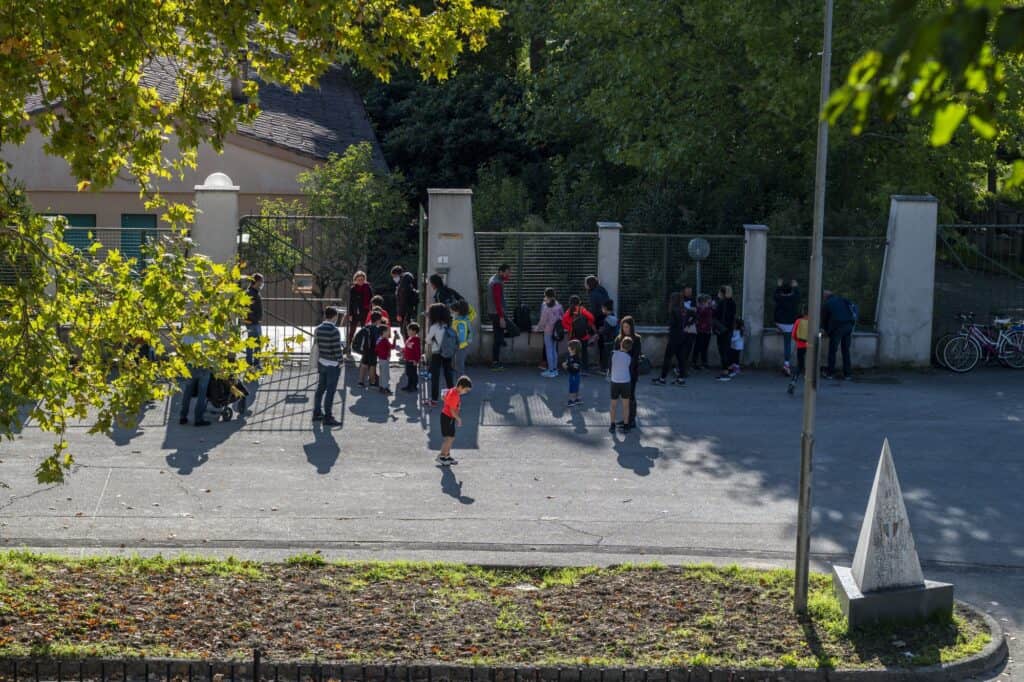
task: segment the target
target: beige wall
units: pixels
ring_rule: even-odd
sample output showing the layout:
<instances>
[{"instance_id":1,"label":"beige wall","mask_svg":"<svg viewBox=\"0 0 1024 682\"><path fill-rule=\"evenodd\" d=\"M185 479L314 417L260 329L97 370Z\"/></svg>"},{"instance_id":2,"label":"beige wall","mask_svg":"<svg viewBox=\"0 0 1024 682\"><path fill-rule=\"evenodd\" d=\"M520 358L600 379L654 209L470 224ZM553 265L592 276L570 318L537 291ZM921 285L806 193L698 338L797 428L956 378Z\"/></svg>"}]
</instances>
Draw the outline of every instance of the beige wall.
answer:
<instances>
[{"instance_id":1,"label":"beige wall","mask_svg":"<svg viewBox=\"0 0 1024 682\"><path fill-rule=\"evenodd\" d=\"M202 183L209 174L218 171L226 173L241 189L239 196L239 210L242 215L256 212L260 198L296 199L300 197L296 175L314 165L316 161L234 134L226 143L223 154L217 154L208 144L200 148L197 169L187 172L184 179L162 180L160 186L162 193L171 201L192 204L194 197L194 186ZM68 164L62 159L48 155L43 151L44 137L37 131L31 131L24 145L3 147L0 154L11 166L10 174L25 183L30 202L37 211L48 212L96 214L98 226L119 226L121 213L150 213L139 198L137 186L129 180L117 180L113 187L103 192L78 192Z\"/></svg>"}]
</instances>

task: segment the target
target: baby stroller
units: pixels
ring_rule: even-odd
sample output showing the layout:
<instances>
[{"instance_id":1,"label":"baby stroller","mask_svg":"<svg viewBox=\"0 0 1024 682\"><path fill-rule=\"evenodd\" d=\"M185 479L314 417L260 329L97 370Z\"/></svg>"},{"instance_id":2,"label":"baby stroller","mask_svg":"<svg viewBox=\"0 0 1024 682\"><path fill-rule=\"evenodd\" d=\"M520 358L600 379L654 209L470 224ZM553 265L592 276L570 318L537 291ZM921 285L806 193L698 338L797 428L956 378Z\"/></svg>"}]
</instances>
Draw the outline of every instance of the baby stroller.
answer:
<instances>
[{"instance_id":1,"label":"baby stroller","mask_svg":"<svg viewBox=\"0 0 1024 682\"><path fill-rule=\"evenodd\" d=\"M248 391L243 383L229 379L215 378L211 379L207 392L207 412L218 413L222 421L230 421L234 415L232 406L244 397L248 397Z\"/></svg>"}]
</instances>

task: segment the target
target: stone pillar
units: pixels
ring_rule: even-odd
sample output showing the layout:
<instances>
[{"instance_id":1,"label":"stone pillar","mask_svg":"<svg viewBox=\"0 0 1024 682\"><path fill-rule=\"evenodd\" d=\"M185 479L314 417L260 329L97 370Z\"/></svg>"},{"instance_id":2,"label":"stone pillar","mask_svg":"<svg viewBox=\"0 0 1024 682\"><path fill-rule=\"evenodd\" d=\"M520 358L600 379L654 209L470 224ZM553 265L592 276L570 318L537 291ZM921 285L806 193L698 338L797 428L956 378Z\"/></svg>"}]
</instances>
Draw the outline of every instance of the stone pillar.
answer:
<instances>
[{"instance_id":1,"label":"stone pillar","mask_svg":"<svg viewBox=\"0 0 1024 682\"><path fill-rule=\"evenodd\" d=\"M762 343L765 314L765 292L767 272L767 249L768 227L764 225L749 225L744 225L745 235L742 304L740 312L746 326L746 335L744 357L747 362L756 366L762 359Z\"/></svg>"},{"instance_id":2,"label":"stone pillar","mask_svg":"<svg viewBox=\"0 0 1024 682\"><path fill-rule=\"evenodd\" d=\"M596 274L602 284L608 292L609 296L615 305L614 309L615 315L621 315L619 303L620 242L621 224L617 222L597 222L599 238L598 253L598 270Z\"/></svg>"},{"instance_id":3,"label":"stone pillar","mask_svg":"<svg viewBox=\"0 0 1024 682\"><path fill-rule=\"evenodd\" d=\"M233 263L237 257L239 218L238 197L239 189L225 173L216 172L209 175L202 185L195 186L195 197L196 215L191 235L198 252L219 263Z\"/></svg>"},{"instance_id":4,"label":"stone pillar","mask_svg":"<svg viewBox=\"0 0 1024 682\"><path fill-rule=\"evenodd\" d=\"M884 365L908 365L927 366L930 361L935 272L935 259L937 232L937 199L931 196L892 196L887 235L887 244L878 295L877 322L879 337L879 364Z\"/></svg>"},{"instance_id":5,"label":"stone pillar","mask_svg":"<svg viewBox=\"0 0 1024 682\"><path fill-rule=\"evenodd\" d=\"M445 277L446 283L457 291L480 313L482 309L480 303L480 285L477 269L472 210L472 189L428 189L428 214L426 275L438 273ZM481 339L480 326L490 321L482 320L482 313L474 324L474 339L469 349L470 357L477 357ZM428 307L430 302L428 289Z\"/></svg>"}]
</instances>

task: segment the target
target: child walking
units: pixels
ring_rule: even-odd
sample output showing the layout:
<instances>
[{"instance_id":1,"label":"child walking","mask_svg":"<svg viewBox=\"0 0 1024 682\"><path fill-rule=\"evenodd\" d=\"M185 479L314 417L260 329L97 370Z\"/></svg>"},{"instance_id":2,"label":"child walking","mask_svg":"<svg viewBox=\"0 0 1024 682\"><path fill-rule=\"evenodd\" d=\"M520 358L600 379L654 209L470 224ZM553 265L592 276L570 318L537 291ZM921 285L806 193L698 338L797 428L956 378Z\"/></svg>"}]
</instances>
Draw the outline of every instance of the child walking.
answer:
<instances>
[{"instance_id":1,"label":"child walking","mask_svg":"<svg viewBox=\"0 0 1024 682\"><path fill-rule=\"evenodd\" d=\"M582 404L582 400L578 397L581 383L582 361L580 356L582 345L578 339L572 339L568 345L568 356L563 366L567 373L569 378L569 393L567 407L574 407Z\"/></svg>"},{"instance_id":2,"label":"child walking","mask_svg":"<svg viewBox=\"0 0 1024 682\"><path fill-rule=\"evenodd\" d=\"M793 395L798 381L801 376L805 374L806 368L805 366L808 343L808 335L809 321L805 311L794 323L791 332L791 337L796 344L797 354L797 372L793 374L787 388L787 393Z\"/></svg>"},{"instance_id":3,"label":"child walking","mask_svg":"<svg viewBox=\"0 0 1024 682\"><path fill-rule=\"evenodd\" d=\"M730 341L730 345L727 356L727 366L719 377L719 381L728 381L737 376L740 372L740 367L739 363L741 354L744 347L744 325L742 319L738 317L734 320L734 325Z\"/></svg>"},{"instance_id":4,"label":"child walking","mask_svg":"<svg viewBox=\"0 0 1024 682\"><path fill-rule=\"evenodd\" d=\"M614 434L617 427L622 433L627 433L630 429L628 424L629 412L629 402L631 394L631 375L630 370L632 359L630 351L633 345L633 340L628 337L621 340L619 349L614 350L611 357L610 380L610 421L609 432ZM623 421L616 424L617 409L621 405Z\"/></svg>"},{"instance_id":5,"label":"child walking","mask_svg":"<svg viewBox=\"0 0 1024 682\"><path fill-rule=\"evenodd\" d=\"M422 356L422 352L421 341L419 337L420 328L417 323L411 322L408 327L408 337L405 341L402 353L406 378L406 385L402 390L409 392L418 392L418 364Z\"/></svg>"},{"instance_id":6,"label":"child walking","mask_svg":"<svg viewBox=\"0 0 1024 682\"><path fill-rule=\"evenodd\" d=\"M377 341L375 349L377 360L378 378L379 388L380 392L389 395L393 394L390 388L390 358L394 346L391 340L391 328L381 323L379 327L379 337Z\"/></svg>"},{"instance_id":7,"label":"child walking","mask_svg":"<svg viewBox=\"0 0 1024 682\"><path fill-rule=\"evenodd\" d=\"M450 466L458 463L451 456L451 449L456 433L456 426L462 427L461 414L461 398L472 390L472 382L468 376L461 376L457 381L455 387L447 391L440 419L443 440L437 461L442 466Z\"/></svg>"},{"instance_id":8,"label":"child walking","mask_svg":"<svg viewBox=\"0 0 1024 682\"><path fill-rule=\"evenodd\" d=\"M379 311L373 311L370 315L368 324L356 334L359 339L356 351L361 353L359 378L358 385L363 388L368 384L373 387L377 379L377 363L376 344L379 338L379 331L381 327L381 315Z\"/></svg>"},{"instance_id":9,"label":"child walking","mask_svg":"<svg viewBox=\"0 0 1024 682\"><path fill-rule=\"evenodd\" d=\"M464 375L466 371L466 361L469 346L472 340L472 327L469 317L469 304L463 298L454 302L450 307L453 314L453 328L456 333L458 343L453 363L455 372L460 375Z\"/></svg>"}]
</instances>

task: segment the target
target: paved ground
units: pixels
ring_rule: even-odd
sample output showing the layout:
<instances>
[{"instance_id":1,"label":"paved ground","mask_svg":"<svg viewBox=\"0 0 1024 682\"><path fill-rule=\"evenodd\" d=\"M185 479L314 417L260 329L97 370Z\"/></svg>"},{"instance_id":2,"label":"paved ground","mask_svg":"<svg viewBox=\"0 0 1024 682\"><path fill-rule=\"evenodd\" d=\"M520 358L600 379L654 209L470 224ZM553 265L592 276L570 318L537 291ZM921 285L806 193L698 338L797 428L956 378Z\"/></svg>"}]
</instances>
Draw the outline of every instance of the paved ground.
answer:
<instances>
[{"instance_id":1,"label":"paved ground","mask_svg":"<svg viewBox=\"0 0 1024 682\"><path fill-rule=\"evenodd\" d=\"M105 438L76 433L71 442L81 464L63 487L38 487L31 477L36 462L48 449L50 439L29 424L15 441L0 444L0 478L12 487L0 493L0 534L4 544L79 553L119 551L188 551L270 558L318 548L330 556L469 560L493 563L602 563L653 558L669 562L707 560L783 566L793 560L801 403L785 394L783 380L765 373L748 375L725 385L699 375L686 388L641 385L641 432L613 438L607 433L606 384L596 377L584 381L585 410L564 409L565 383L522 370L496 375L480 369L456 444L460 466L442 471L431 459L440 439L435 415L422 415L413 399L352 390L352 372L341 398L343 426L330 431L312 427L309 416L314 377L297 370L279 374L258 388L253 413L244 420L199 429L177 425L177 401L148 410L138 429ZM825 384L820 394L814 489L814 549L817 566L852 553L883 437L889 437L927 577L954 581L960 596L991 610L1016 637L1024 621L1024 375L992 369L965 376L927 373L874 374L856 383ZM1016 638L1011 647L1018 658L1024 649ZM1024 680L1024 665L1007 670Z\"/></svg>"}]
</instances>

